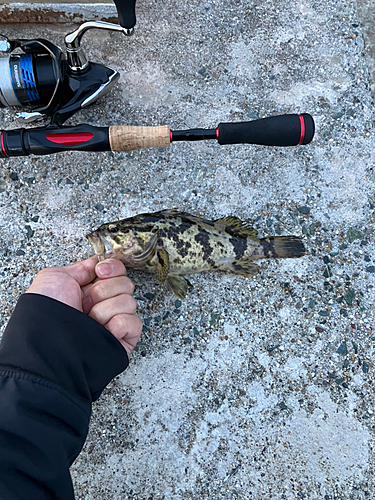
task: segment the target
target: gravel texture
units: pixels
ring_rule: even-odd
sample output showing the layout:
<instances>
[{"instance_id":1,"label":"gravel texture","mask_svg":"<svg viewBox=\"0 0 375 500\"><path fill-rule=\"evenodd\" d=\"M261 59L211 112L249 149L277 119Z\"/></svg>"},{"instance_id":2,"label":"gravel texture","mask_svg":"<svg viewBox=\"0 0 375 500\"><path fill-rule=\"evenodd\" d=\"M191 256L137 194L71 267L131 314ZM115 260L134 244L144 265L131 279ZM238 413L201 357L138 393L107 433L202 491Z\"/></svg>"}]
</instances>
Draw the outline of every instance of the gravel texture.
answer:
<instances>
[{"instance_id":1,"label":"gravel texture","mask_svg":"<svg viewBox=\"0 0 375 500\"><path fill-rule=\"evenodd\" d=\"M53 156L0 160L0 199L1 323L4 327L20 294L27 288L36 272L45 266L66 265L92 254L84 235L99 224L139 213L174 207L212 219L231 214L252 222L261 235L301 234L309 253L299 260L263 261L260 274L252 279L216 272L189 276L194 287L183 302L161 289L153 277L130 269L144 332L127 371L115 379L95 405L87 443L72 469L78 499L196 500L365 499L374 497L374 432L375 276L374 105L371 97L370 52L365 47L355 1L192 0L185 2L141 1L137 2L137 33L130 39L100 31L86 34L82 42L89 57L121 71L121 78L114 91L91 108L76 115L69 123L167 125L174 129L215 126L222 121L250 120L275 114L307 112L315 117L317 132L311 145L285 149L246 145L220 146L215 143L175 143L170 148L124 153L66 153ZM3 33L24 38L42 36L60 45L71 26L40 27L4 27ZM12 109L0 111L3 128L14 128L17 123Z\"/></svg>"}]
</instances>

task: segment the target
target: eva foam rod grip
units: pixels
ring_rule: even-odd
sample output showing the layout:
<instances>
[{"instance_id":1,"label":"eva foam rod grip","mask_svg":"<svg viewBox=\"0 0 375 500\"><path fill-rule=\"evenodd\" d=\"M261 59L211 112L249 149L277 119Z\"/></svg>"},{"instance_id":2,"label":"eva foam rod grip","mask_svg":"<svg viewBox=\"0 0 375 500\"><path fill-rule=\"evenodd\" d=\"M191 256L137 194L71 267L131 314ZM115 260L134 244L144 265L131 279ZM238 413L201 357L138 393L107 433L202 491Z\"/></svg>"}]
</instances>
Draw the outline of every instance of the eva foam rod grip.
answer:
<instances>
[{"instance_id":1,"label":"eva foam rod grip","mask_svg":"<svg viewBox=\"0 0 375 500\"><path fill-rule=\"evenodd\" d=\"M294 114L275 116L265 118L248 122L228 123L221 123L218 127L218 141L220 145L246 143L273 146L294 146L300 144L308 144L313 139L315 128L314 121L311 115L305 113L300 115Z\"/></svg>"},{"instance_id":2,"label":"eva foam rod grip","mask_svg":"<svg viewBox=\"0 0 375 500\"><path fill-rule=\"evenodd\" d=\"M113 126L109 127L109 141L111 150L117 152L143 149L147 148L160 147L164 148L170 146L170 134L169 127L167 125L154 127L146 126Z\"/></svg>"},{"instance_id":3,"label":"eva foam rod grip","mask_svg":"<svg viewBox=\"0 0 375 500\"><path fill-rule=\"evenodd\" d=\"M123 28L129 29L134 27L136 23L135 6L137 0L114 0L118 13L119 23Z\"/></svg>"}]
</instances>

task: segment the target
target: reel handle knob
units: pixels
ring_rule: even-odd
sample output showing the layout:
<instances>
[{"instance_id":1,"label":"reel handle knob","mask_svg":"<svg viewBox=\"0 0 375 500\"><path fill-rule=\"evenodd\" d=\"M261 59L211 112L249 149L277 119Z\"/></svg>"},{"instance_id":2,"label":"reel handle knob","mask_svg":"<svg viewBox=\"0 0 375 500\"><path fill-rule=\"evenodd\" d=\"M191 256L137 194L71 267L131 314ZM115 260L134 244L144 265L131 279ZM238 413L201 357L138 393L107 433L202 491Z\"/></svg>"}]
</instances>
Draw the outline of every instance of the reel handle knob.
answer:
<instances>
[{"instance_id":1,"label":"reel handle knob","mask_svg":"<svg viewBox=\"0 0 375 500\"><path fill-rule=\"evenodd\" d=\"M127 34L131 35L133 33L133 29L136 23L135 6L137 0L114 0L117 9L119 21L119 24L129 32Z\"/></svg>"}]
</instances>

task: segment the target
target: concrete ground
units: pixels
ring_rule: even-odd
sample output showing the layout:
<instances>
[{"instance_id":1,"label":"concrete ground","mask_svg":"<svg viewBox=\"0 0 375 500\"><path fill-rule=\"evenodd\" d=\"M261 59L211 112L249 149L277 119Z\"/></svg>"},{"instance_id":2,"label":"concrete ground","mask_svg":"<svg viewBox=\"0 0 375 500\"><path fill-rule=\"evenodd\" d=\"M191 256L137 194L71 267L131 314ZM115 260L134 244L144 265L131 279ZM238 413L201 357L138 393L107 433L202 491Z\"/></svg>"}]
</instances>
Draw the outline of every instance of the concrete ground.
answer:
<instances>
[{"instance_id":1,"label":"concrete ground","mask_svg":"<svg viewBox=\"0 0 375 500\"><path fill-rule=\"evenodd\" d=\"M144 332L127 371L112 382L95 406L86 446L71 469L78 499L196 500L365 499L374 497L374 357L375 353L374 300L375 273L374 106L371 94L371 34L365 0L358 8L354 0L250 1L240 0L138 1L136 35L129 39L99 31L86 36L83 43L92 60L103 62L121 71L121 79L113 93L77 116L70 123L169 125L172 129L215 126L221 121L249 120L274 114L308 112L315 117L317 132L311 145L284 149L248 145L220 146L215 143L177 143L166 149L123 153L68 153L43 157L0 160L0 204L1 322L4 327L20 294L26 289L37 271L45 266L69 264L92 254L84 235L93 227L116 218L174 207L212 219L231 214L254 223L260 235L301 234L309 254L299 260L263 261L260 274L252 279L216 272L189 276L194 287L183 302L161 289L154 278L137 271L128 271L135 283L138 312L144 322ZM24 38L42 36L61 45L69 26L37 26L3 27L3 33ZM14 128L17 124L13 110L1 110L2 128Z\"/></svg>"}]
</instances>

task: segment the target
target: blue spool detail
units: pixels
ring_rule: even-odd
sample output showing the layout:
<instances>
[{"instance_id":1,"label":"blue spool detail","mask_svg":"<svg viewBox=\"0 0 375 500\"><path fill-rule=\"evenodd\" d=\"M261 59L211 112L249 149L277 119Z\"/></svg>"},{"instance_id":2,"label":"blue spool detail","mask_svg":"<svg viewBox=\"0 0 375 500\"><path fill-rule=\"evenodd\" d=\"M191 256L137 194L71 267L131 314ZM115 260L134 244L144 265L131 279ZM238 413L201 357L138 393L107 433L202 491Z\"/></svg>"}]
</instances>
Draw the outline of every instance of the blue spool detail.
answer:
<instances>
[{"instance_id":1,"label":"blue spool detail","mask_svg":"<svg viewBox=\"0 0 375 500\"><path fill-rule=\"evenodd\" d=\"M30 102L39 101L39 96L36 85L35 81L33 68L32 63L32 54L25 54L20 57L20 65L21 73L25 89L29 98Z\"/></svg>"}]
</instances>

